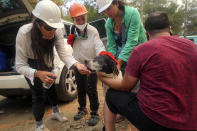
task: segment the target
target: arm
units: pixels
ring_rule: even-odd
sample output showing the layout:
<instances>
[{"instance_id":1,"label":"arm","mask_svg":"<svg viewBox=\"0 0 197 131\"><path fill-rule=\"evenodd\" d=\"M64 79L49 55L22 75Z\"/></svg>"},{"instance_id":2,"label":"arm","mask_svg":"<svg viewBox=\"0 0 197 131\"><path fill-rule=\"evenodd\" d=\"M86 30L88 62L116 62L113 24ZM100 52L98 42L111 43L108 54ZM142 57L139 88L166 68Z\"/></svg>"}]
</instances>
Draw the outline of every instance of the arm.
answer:
<instances>
[{"instance_id":1,"label":"arm","mask_svg":"<svg viewBox=\"0 0 197 131\"><path fill-rule=\"evenodd\" d=\"M129 91L134 88L137 83L138 79L138 78L131 76L130 76L126 74L125 74L123 79L116 79L105 77L104 77L99 73L97 73L100 80L104 82L106 84L111 88L115 89L116 90L125 91Z\"/></svg>"},{"instance_id":2,"label":"arm","mask_svg":"<svg viewBox=\"0 0 197 131\"><path fill-rule=\"evenodd\" d=\"M35 74L36 69L31 68L27 62L28 58L26 49L27 49L26 45L24 44L29 44L27 40L27 37L25 33L23 33L23 29L21 28L20 28L16 37L16 59L15 57L16 63L16 68L17 72L23 75L29 79L30 79L30 80L33 85L34 76L34 72Z\"/></svg>"},{"instance_id":3,"label":"arm","mask_svg":"<svg viewBox=\"0 0 197 131\"><path fill-rule=\"evenodd\" d=\"M69 51L67 51L65 45L66 47L62 31L60 30L62 29L57 29L56 32L55 37L56 35L56 39L55 44L56 50L58 54L58 55L63 62L65 63L68 68L70 68L73 64L77 62Z\"/></svg>"},{"instance_id":4,"label":"arm","mask_svg":"<svg viewBox=\"0 0 197 131\"><path fill-rule=\"evenodd\" d=\"M58 28L56 34L56 39L55 46L58 54L61 60L65 63L68 68L70 68L73 64L76 67L81 74L89 74L92 73L88 70L87 69L85 66L85 65L82 64L75 60L73 56L66 50L64 40L63 34L61 29L58 30Z\"/></svg>"},{"instance_id":5,"label":"arm","mask_svg":"<svg viewBox=\"0 0 197 131\"><path fill-rule=\"evenodd\" d=\"M119 71L124 61L120 59L119 60L118 58L117 63L118 61L117 66L118 69Z\"/></svg>"},{"instance_id":6,"label":"arm","mask_svg":"<svg viewBox=\"0 0 197 131\"><path fill-rule=\"evenodd\" d=\"M34 69L29 66L28 62L27 62L29 57L34 58L32 50L28 50L26 49L31 49L31 48L28 42L26 33L23 33L23 29L24 29L25 28L20 29L17 35L16 40L16 70L21 74L25 76L30 80L32 85L34 85L34 77L39 77L42 82L50 84L51 82L55 81L48 76L57 77L51 73L47 71L43 71ZM31 55L33 56L28 57L27 52L28 51L30 56Z\"/></svg>"},{"instance_id":7,"label":"arm","mask_svg":"<svg viewBox=\"0 0 197 131\"><path fill-rule=\"evenodd\" d=\"M135 9L130 11L135 11L131 14L133 14L131 18L126 18L130 20L130 22L128 22L129 24L127 28L128 28L127 37L126 43L119 56L119 60L120 59L126 62L127 62L130 55L130 54L135 47L139 44L138 42L140 33L141 23L142 25L140 15L138 11L136 10L138 9Z\"/></svg>"}]
</instances>

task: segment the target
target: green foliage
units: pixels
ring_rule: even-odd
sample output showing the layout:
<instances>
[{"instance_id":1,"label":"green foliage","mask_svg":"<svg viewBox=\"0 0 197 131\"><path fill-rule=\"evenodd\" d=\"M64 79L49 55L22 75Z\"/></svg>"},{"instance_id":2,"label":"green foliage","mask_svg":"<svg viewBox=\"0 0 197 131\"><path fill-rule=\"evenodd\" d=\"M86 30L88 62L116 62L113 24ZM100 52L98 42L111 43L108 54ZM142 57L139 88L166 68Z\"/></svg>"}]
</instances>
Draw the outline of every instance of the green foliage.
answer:
<instances>
[{"instance_id":1,"label":"green foliage","mask_svg":"<svg viewBox=\"0 0 197 131\"><path fill-rule=\"evenodd\" d=\"M189 34L197 34L197 0L188 0L189 4L188 5L188 10L187 14L185 13L184 9L185 7L177 4L177 0L129 0L132 2L128 3L131 6L138 8L138 9L142 16L143 20L144 21L148 15L154 12L158 11L162 11L167 12L172 26L173 34L177 34L177 35L181 33L183 29L182 28L182 24L184 23L185 15L189 15L188 16L188 20L187 31ZM91 21L100 18L105 17L103 13L99 14L97 10L95 0L84 0L84 4L86 7L88 11L88 21ZM54 2L60 6L64 4L65 5L67 1L73 1L71 0L53 0ZM33 7L36 5L37 0L29 0ZM63 16L63 19L70 21L72 21L73 20L68 17L70 16ZM186 0L183 0L183 4L184 2Z\"/></svg>"},{"instance_id":2,"label":"green foliage","mask_svg":"<svg viewBox=\"0 0 197 131\"><path fill-rule=\"evenodd\" d=\"M29 2L32 6L34 8L37 2L37 0L28 0Z\"/></svg>"},{"instance_id":3,"label":"green foliage","mask_svg":"<svg viewBox=\"0 0 197 131\"><path fill-rule=\"evenodd\" d=\"M73 22L71 18L67 15L68 16L63 16L63 19L68 21Z\"/></svg>"},{"instance_id":4,"label":"green foliage","mask_svg":"<svg viewBox=\"0 0 197 131\"><path fill-rule=\"evenodd\" d=\"M84 4L85 5L87 10L88 10L88 15L87 13L88 17L87 20L88 22L99 18L106 17L102 14L98 13L98 11L96 7L95 9L96 5L96 3L95 5L93 0L91 4L90 1L85 1Z\"/></svg>"},{"instance_id":5,"label":"green foliage","mask_svg":"<svg viewBox=\"0 0 197 131\"><path fill-rule=\"evenodd\" d=\"M61 0L51 0L54 2L59 6L63 5L65 3ZM37 3L37 0L28 0L29 2L32 6L34 8Z\"/></svg>"},{"instance_id":6,"label":"green foliage","mask_svg":"<svg viewBox=\"0 0 197 131\"><path fill-rule=\"evenodd\" d=\"M142 7L143 9L143 13L141 11L141 15L143 14L143 18L144 22L145 20L148 16L148 15L157 11L162 11L167 13L169 17L171 24L173 32L173 34L178 34L182 31L182 27L181 26L184 21L183 12L179 6L176 2L178 1L174 0L139 0L135 0L131 2L130 5L134 5L133 6L138 8L138 9L140 12ZM143 8L142 6L143 4Z\"/></svg>"},{"instance_id":7,"label":"green foliage","mask_svg":"<svg viewBox=\"0 0 197 131\"><path fill-rule=\"evenodd\" d=\"M94 0L85 0L84 3L85 6L88 12L87 17L87 21L89 21L87 22L92 21L96 19L105 17L104 14L100 13L102 14L98 13L96 6L96 4ZM64 19L68 21L72 22L72 18L71 20L69 16L63 16L63 20Z\"/></svg>"},{"instance_id":8,"label":"green foliage","mask_svg":"<svg viewBox=\"0 0 197 131\"><path fill-rule=\"evenodd\" d=\"M188 18L188 24L186 25L187 27L187 35L197 35L197 0L191 0L190 2L189 0L188 6L188 10L187 14Z\"/></svg>"}]
</instances>

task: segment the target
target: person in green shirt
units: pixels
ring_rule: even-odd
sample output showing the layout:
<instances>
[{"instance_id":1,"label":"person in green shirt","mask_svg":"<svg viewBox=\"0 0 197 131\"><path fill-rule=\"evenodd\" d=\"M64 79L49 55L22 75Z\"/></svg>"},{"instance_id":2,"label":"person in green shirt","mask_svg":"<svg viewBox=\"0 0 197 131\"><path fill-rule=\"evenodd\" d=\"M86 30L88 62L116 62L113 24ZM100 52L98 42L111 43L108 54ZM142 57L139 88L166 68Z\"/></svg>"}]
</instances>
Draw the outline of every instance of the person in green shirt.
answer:
<instances>
[{"instance_id":1,"label":"person in green shirt","mask_svg":"<svg viewBox=\"0 0 197 131\"><path fill-rule=\"evenodd\" d=\"M147 40L144 27L140 17L140 15L137 9L126 5L125 3L119 0L97 0L98 9L99 13L104 12L105 16L109 17L108 18L105 25L107 36L107 51L112 53L114 55L118 62L117 66L120 71L121 69L123 76L124 74L124 70L127 64L130 54L134 48L138 45L147 41ZM117 121L121 117L117 116Z\"/></svg>"},{"instance_id":2,"label":"person in green shirt","mask_svg":"<svg viewBox=\"0 0 197 131\"><path fill-rule=\"evenodd\" d=\"M132 50L138 45L142 43L147 41L146 35L145 34L145 30L143 26L143 24L141 20L140 15L137 9L126 5L126 4L119 0L104 0L106 1L101 0L97 0L97 3L99 7L99 13L104 12L104 13L108 18L105 25L106 30L107 34L107 51L111 52L114 55L118 61L118 66L120 70L123 64L123 63L127 63L129 57Z\"/></svg>"}]
</instances>

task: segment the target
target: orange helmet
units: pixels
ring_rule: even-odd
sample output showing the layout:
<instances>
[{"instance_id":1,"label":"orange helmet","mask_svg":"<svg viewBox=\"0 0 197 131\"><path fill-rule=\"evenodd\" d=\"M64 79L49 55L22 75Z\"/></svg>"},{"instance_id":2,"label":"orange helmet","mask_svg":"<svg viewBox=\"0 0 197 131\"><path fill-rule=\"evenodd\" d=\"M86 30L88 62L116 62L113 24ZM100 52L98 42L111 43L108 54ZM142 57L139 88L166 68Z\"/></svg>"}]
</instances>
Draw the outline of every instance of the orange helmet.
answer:
<instances>
[{"instance_id":1,"label":"orange helmet","mask_svg":"<svg viewBox=\"0 0 197 131\"><path fill-rule=\"evenodd\" d=\"M82 15L86 14L88 12L84 5L77 3L75 3L71 5L69 9L69 14L70 18L76 17Z\"/></svg>"}]
</instances>

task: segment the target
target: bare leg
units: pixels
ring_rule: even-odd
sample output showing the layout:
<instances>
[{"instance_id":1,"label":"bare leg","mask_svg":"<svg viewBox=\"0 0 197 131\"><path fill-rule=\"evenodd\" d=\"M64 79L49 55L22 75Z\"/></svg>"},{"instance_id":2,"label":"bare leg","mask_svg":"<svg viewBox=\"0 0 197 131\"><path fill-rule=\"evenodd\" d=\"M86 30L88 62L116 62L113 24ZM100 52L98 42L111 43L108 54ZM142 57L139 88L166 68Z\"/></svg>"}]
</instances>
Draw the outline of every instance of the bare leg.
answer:
<instances>
[{"instance_id":1,"label":"bare leg","mask_svg":"<svg viewBox=\"0 0 197 131\"><path fill-rule=\"evenodd\" d=\"M104 119L105 127L105 131L115 131L115 120L116 114L112 113L109 109L105 101L104 106Z\"/></svg>"}]
</instances>

